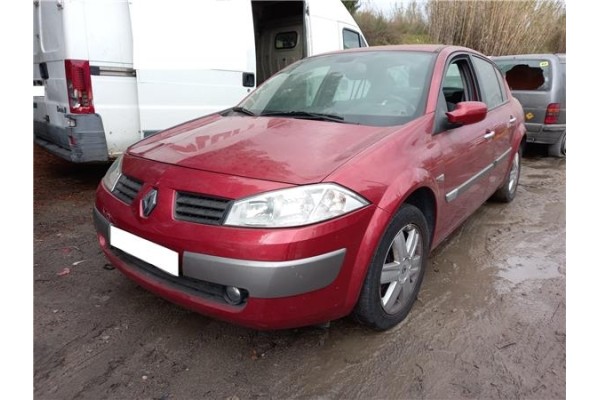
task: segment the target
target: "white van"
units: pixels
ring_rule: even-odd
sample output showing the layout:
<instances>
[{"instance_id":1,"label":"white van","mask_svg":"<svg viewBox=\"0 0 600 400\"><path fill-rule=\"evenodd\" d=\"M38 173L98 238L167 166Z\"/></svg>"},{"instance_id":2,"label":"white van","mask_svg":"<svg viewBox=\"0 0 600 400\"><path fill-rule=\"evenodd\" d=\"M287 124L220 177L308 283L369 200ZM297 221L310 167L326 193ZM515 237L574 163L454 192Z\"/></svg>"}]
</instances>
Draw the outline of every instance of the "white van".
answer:
<instances>
[{"instance_id":1,"label":"white van","mask_svg":"<svg viewBox=\"0 0 600 400\"><path fill-rule=\"evenodd\" d=\"M121 153L131 144L158 131L194 118L231 107L267 78L285 66L307 56L339 49L368 46L359 28L340 0L270 1L238 0L35 0L34 6L34 85L44 86L44 96L34 97L34 141L62 158L75 162L107 161Z\"/></svg>"}]
</instances>

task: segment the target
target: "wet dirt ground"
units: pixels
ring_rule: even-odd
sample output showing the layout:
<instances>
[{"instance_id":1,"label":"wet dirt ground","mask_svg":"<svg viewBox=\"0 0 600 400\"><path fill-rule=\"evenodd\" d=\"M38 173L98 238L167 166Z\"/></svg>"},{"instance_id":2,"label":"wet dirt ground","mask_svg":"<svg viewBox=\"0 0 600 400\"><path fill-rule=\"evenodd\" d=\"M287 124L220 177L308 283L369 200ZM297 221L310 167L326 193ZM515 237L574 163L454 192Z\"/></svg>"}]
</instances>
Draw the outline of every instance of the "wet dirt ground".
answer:
<instances>
[{"instance_id":1,"label":"wet dirt ground","mask_svg":"<svg viewBox=\"0 0 600 400\"><path fill-rule=\"evenodd\" d=\"M91 217L95 189L108 166L73 166L35 147L34 160L34 395L38 399L273 399L434 399L509 398L548 399L565 398L565 271L565 161L531 154L525 156L517 197L511 205L486 203L431 255L419 298L406 321L390 331L377 334L346 319L333 321L328 329L313 327L267 333L249 330L198 315L156 297L108 267L97 243Z\"/></svg>"}]
</instances>

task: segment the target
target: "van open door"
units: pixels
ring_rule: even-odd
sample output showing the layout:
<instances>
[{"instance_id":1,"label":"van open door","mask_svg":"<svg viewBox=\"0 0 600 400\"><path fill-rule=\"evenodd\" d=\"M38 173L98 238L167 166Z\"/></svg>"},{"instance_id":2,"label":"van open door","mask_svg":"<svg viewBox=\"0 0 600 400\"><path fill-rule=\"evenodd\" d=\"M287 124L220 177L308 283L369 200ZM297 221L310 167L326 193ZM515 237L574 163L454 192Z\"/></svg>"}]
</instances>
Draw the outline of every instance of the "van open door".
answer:
<instances>
[{"instance_id":1,"label":"van open door","mask_svg":"<svg viewBox=\"0 0 600 400\"><path fill-rule=\"evenodd\" d=\"M137 77L140 126L144 137L171 126L232 106L232 99L241 99L256 86L256 65L251 0L205 0L201 1L175 0L164 2L141 0L130 0L133 40L133 62Z\"/></svg>"}]
</instances>

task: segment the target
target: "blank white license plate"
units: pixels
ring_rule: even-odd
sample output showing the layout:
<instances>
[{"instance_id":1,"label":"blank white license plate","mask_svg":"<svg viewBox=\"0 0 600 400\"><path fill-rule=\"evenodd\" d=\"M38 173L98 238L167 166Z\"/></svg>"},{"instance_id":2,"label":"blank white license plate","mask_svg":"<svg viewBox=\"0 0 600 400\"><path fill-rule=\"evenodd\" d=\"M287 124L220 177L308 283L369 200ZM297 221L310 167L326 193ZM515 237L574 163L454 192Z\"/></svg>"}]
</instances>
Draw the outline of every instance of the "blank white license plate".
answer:
<instances>
[{"instance_id":1,"label":"blank white license plate","mask_svg":"<svg viewBox=\"0 0 600 400\"><path fill-rule=\"evenodd\" d=\"M111 225L110 228L110 244L115 247L164 271L175 276L179 276L178 269L178 253L169 249L147 240L139 237L123 230Z\"/></svg>"}]
</instances>

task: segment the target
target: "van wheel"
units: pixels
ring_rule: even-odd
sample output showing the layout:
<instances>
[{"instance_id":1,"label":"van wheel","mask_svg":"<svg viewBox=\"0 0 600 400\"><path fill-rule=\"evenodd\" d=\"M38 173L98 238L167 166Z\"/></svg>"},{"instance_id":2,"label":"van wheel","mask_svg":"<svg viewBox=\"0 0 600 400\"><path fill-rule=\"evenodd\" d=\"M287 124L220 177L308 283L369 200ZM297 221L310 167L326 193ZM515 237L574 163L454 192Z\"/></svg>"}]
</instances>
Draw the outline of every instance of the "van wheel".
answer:
<instances>
[{"instance_id":1,"label":"van wheel","mask_svg":"<svg viewBox=\"0 0 600 400\"><path fill-rule=\"evenodd\" d=\"M504 182L500 188L492 195L492 199L497 201L506 203L510 202L515 198L520 175L521 165L521 159L522 151L520 146L518 151L514 154L513 159L510 170Z\"/></svg>"},{"instance_id":2,"label":"van wheel","mask_svg":"<svg viewBox=\"0 0 600 400\"><path fill-rule=\"evenodd\" d=\"M416 299L423 279L429 247L429 234L426 220L422 212L414 206L406 204L402 206L392 219L383 236L372 260L364 282L359 299L354 311L354 316L359 322L377 330L386 330L398 324L406 318Z\"/></svg>"},{"instance_id":3,"label":"van wheel","mask_svg":"<svg viewBox=\"0 0 600 400\"><path fill-rule=\"evenodd\" d=\"M548 147L548 155L555 157L561 158L566 157L566 131L565 131L557 142L553 144Z\"/></svg>"}]
</instances>

